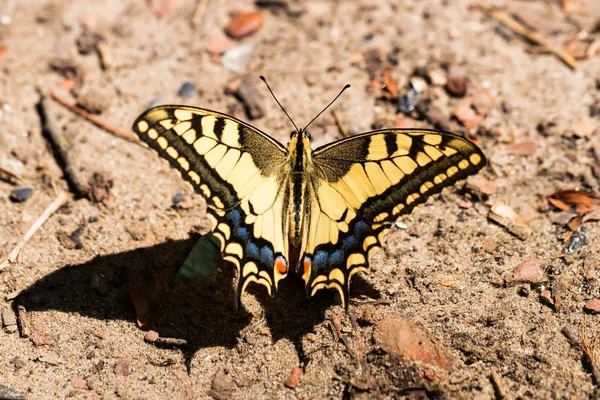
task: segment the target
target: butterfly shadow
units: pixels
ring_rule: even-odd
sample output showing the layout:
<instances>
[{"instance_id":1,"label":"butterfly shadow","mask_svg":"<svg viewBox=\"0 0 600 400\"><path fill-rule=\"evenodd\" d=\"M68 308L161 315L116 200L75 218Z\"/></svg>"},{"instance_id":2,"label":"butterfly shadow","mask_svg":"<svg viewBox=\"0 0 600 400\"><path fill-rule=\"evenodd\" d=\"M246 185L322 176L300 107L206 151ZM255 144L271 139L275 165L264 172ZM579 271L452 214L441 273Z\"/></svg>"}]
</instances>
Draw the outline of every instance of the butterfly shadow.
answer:
<instances>
[{"instance_id":1,"label":"butterfly shadow","mask_svg":"<svg viewBox=\"0 0 600 400\"><path fill-rule=\"evenodd\" d=\"M32 311L55 310L107 321L122 320L135 323L136 313L130 295L132 280L136 272L142 269L164 271L170 276L174 276L173 269L181 265L198 240L198 235L184 240L166 242L152 246L109 255L99 256L83 264L66 266L42 278L20 293L16 303ZM235 294L232 283L234 273L231 268L226 268L213 280L176 281L173 290L166 296L155 321L149 327L159 333L161 337L184 339L188 345L181 347L189 373L194 354L200 349L210 347L234 348L241 338L240 332L251 322L252 315L243 309L236 313L234 302ZM301 278L289 277L280 282L280 287L274 298L269 297L261 288L250 286L250 293L254 294L264 307L266 319L274 342L286 337L294 344L301 360L306 359L302 346L302 338L324 320L325 311L335 304L333 292L322 290L308 300L305 295L304 283ZM366 294L370 297L379 297L379 293L361 278L354 278L352 297Z\"/></svg>"},{"instance_id":2,"label":"butterfly shadow","mask_svg":"<svg viewBox=\"0 0 600 400\"><path fill-rule=\"evenodd\" d=\"M135 324L136 314L130 295L131 283L135 273L142 268L153 270L163 270L173 277L172 268L181 265L190 251L198 240L198 235L184 240L170 241L152 246L109 255L98 256L88 262L77 265L68 265L42 278L20 293L16 303L32 311L56 310L67 313L76 313L83 316L108 321L121 319ZM193 356L198 349L219 346L230 348L236 346L238 334L251 320L242 313L235 313L233 305L234 292L231 284L232 274L225 273L215 281L176 281L173 290L166 297L155 321L150 327L162 336L183 339L188 343L182 348L189 371Z\"/></svg>"}]
</instances>

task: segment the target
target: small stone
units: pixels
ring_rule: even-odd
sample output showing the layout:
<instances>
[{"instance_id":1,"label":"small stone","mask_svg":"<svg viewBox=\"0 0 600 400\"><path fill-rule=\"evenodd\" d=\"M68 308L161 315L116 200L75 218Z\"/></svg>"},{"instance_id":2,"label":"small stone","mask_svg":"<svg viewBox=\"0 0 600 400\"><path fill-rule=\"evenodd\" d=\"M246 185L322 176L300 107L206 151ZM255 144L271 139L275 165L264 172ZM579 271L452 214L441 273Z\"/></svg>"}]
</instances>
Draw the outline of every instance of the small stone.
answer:
<instances>
[{"instance_id":1,"label":"small stone","mask_svg":"<svg viewBox=\"0 0 600 400\"><path fill-rule=\"evenodd\" d=\"M478 114L485 116L491 111L494 105L495 100L493 95L489 89L484 89L473 96L473 106L477 111Z\"/></svg>"},{"instance_id":2,"label":"small stone","mask_svg":"<svg viewBox=\"0 0 600 400\"><path fill-rule=\"evenodd\" d=\"M469 98L463 100L454 111L453 115L468 129L474 128L484 120L484 116L477 113L472 106L473 99Z\"/></svg>"},{"instance_id":3,"label":"small stone","mask_svg":"<svg viewBox=\"0 0 600 400\"><path fill-rule=\"evenodd\" d=\"M54 340L53 336L47 333L43 332L35 332L31 337L31 339L35 346L43 346L52 345L54 341Z\"/></svg>"},{"instance_id":4,"label":"small stone","mask_svg":"<svg viewBox=\"0 0 600 400\"><path fill-rule=\"evenodd\" d=\"M207 52L214 55L220 55L224 53L236 44L234 41L226 37L214 37L206 40L204 45Z\"/></svg>"},{"instance_id":5,"label":"small stone","mask_svg":"<svg viewBox=\"0 0 600 400\"><path fill-rule=\"evenodd\" d=\"M584 307L584 310L589 313L596 314L600 313L600 299L594 299L587 302Z\"/></svg>"},{"instance_id":6,"label":"small stone","mask_svg":"<svg viewBox=\"0 0 600 400\"><path fill-rule=\"evenodd\" d=\"M15 313L11 310L6 310L2 312L2 323L3 327L16 326L17 324L17 318Z\"/></svg>"},{"instance_id":7,"label":"small stone","mask_svg":"<svg viewBox=\"0 0 600 400\"><path fill-rule=\"evenodd\" d=\"M2 385L0 385L0 397L1 399L10 400L25 400L26 398L26 394L22 392L18 391L6 386Z\"/></svg>"},{"instance_id":8,"label":"small stone","mask_svg":"<svg viewBox=\"0 0 600 400\"><path fill-rule=\"evenodd\" d=\"M537 148L537 144L534 142L522 142L518 143L511 143L506 145L505 148L509 154L516 155L533 155Z\"/></svg>"},{"instance_id":9,"label":"small stone","mask_svg":"<svg viewBox=\"0 0 600 400\"><path fill-rule=\"evenodd\" d=\"M177 379L183 383L187 383L188 379L185 373L179 370L175 369L171 369L170 371L172 375L176 377Z\"/></svg>"},{"instance_id":10,"label":"small stone","mask_svg":"<svg viewBox=\"0 0 600 400\"><path fill-rule=\"evenodd\" d=\"M456 285L456 280L452 279L444 279L446 280L442 280L441 285L447 287L452 287Z\"/></svg>"},{"instance_id":11,"label":"small stone","mask_svg":"<svg viewBox=\"0 0 600 400\"><path fill-rule=\"evenodd\" d=\"M552 296L552 294L550 290L546 289L544 290L542 290L539 297L540 297L540 300L548 305L553 306L555 305L555 302Z\"/></svg>"},{"instance_id":12,"label":"small stone","mask_svg":"<svg viewBox=\"0 0 600 400\"><path fill-rule=\"evenodd\" d=\"M103 92L95 88L90 88L85 90L84 90L78 98L77 105L92 114L100 114L108 108L110 104L110 97Z\"/></svg>"},{"instance_id":13,"label":"small stone","mask_svg":"<svg viewBox=\"0 0 600 400\"><path fill-rule=\"evenodd\" d=\"M262 328L260 331L261 335L268 336L270 336L270 329L268 328Z\"/></svg>"},{"instance_id":14,"label":"small stone","mask_svg":"<svg viewBox=\"0 0 600 400\"><path fill-rule=\"evenodd\" d=\"M446 89L450 95L457 97L464 97L467 91L468 84L464 69L458 66L451 66L448 71L446 85Z\"/></svg>"},{"instance_id":15,"label":"small stone","mask_svg":"<svg viewBox=\"0 0 600 400\"><path fill-rule=\"evenodd\" d=\"M432 85L437 86L445 86L447 82L447 78L445 72L440 68L435 68L428 71L428 76L430 81Z\"/></svg>"},{"instance_id":16,"label":"small stone","mask_svg":"<svg viewBox=\"0 0 600 400\"><path fill-rule=\"evenodd\" d=\"M116 362L114 369L114 373L117 375L122 376L128 376L132 374L133 372L131 362L127 359L123 359Z\"/></svg>"},{"instance_id":17,"label":"small stone","mask_svg":"<svg viewBox=\"0 0 600 400\"><path fill-rule=\"evenodd\" d=\"M103 340L107 339L109 336L108 332L104 331L101 331L96 333L96 337Z\"/></svg>"},{"instance_id":18,"label":"small stone","mask_svg":"<svg viewBox=\"0 0 600 400\"><path fill-rule=\"evenodd\" d=\"M76 389L88 390L88 386L85 380L79 377L76 377L71 379L71 386Z\"/></svg>"},{"instance_id":19,"label":"small stone","mask_svg":"<svg viewBox=\"0 0 600 400\"><path fill-rule=\"evenodd\" d=\"M260 29L264 22L264 18L261 12L255 11L254 12L240 13L233 16L229 24L225 29L225 31L230 37L238 39L253 33Z\"/></svg>"},{"instance_id":20,"label":"small stone","mask_svg":"<svg viewBox=\"0 0 600 400\"><path fill-rule=\"evenodd\" d=\"M539 284L545 281L546 277L544 272L541 267L541 262L536 258L529 258L518 265L515 269L513 273L512 277L506 277L504 282L508 285L519 284L523 283Z\"/></svg>"},{"instance_id":21,"label":"small stone","mask_svg":"<svg viewBox=\"0 0 600 400\"><path fill-rule=\"evenodd\" d=\"M530 290L528 286L520 286L518 290L518 294L523 297L528 297L530 292Z\"/></svg>"},{"instance_id":22,"label":"small stone","mask_svg":"<svg viewBox=\"0 0 600 400\"><path fill-rule=\"evenodd\" d=\"M11 201L19 203L27 201L31 196L33 191L33 189L29 188L21 188L13 190L10 194L9 197Z\"/></svg>"},{"instance_id":23,"label":"small stone","mask_svg":"<svg viewBox=\"0 0 600 400\"><path fill-rule=\"evenodd\" d=\"M223 371L218 371L213 378L209 395L215 399L218 400L230 398L232 394L235 389L235 384L232 378Z\"/></svg>"},{"instance_id":24,"label":"small stone","mask_svg":"<svg viewBox=\"0 0 600 400\"><path fill-rule=\"evenodd\" d=\"M315 334L313 333L308 333L305 335L305 339L311 342L315 342L317 338Z\"/></svg>"},{"instance_id":25,"label":"small stone","mask_svg":"<svg viewBox=\"0 0 600 400\"><path fill-rule=\"evenodd\" d=\"M159 336L158 332L151 330L149 331L148 331L144 337L144 341L148 343L152 343L156 342L159 338Z\"/></svg>"},{"instance_id":26,"label":"small stone","mask_svg":"<svg viewBox=\"0 0 600 400\"><path fill-rule=\"evenodd\" d=\"M300 382L300 377L302 372L301 368L297 367L294 367L289 375L284 382L285 386L291 389L297 387Z\"/></svg>"},{"instance_id":27,"label":"small stone","mask_svg":"<svg viewBox=\"0 0 600 400\"><path fill-rule=\"evenodd\" d=\"M495 193L497 188L495 184L480 174L468 177L466 184L466 189L477 195L482 195L489 196Z\"/></svg>"},{"instance_id":28,"label":"small stone","mask_svg":"<svg viewBox=\"0 0 600 400\"><path fill-rule=\"evenodd\" d=\"M428 333L415 325L409 320L400 316L389 317L381 322L377 327L374 334L374 338L376 342L395 362L413 362L420 363L424 366L428 365L437 367L450 372L453 368L453 363L448 352L439 345L433 341Z\"/></svg>"},{"instance_id":29,"label":"small stone","mask_svg":"<svg viewBox=\"0 0 600 400\"><path fill-rule=\"evenodd\" d=\"M178 96L181 97L187 97L187 98L195 96L197 94L197 90L195 86L192 82L184 82L182 86L180 88L178 92Z\"/></svg>"}]
</instances>

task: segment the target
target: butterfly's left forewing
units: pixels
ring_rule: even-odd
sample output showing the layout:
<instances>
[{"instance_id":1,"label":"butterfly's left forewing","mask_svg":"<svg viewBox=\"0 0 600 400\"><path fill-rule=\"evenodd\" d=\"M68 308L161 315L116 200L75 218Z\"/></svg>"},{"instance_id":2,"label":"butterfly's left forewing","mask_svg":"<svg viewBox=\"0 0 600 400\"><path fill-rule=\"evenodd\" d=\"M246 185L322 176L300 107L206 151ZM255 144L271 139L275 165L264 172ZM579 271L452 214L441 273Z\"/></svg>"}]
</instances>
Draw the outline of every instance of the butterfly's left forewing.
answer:
<instances>
[{"instance_id":1,"label":"butterfly's left forewing","mask_svg":"<svg viewBox=\"0 0 600 400\"><path fill-rule=\"evenodd\" d=\"M485 157L479 148L469 141L455 134L435 131L410 130L387 130L368 133L349 138L321 147L314 152L314 172L310 177L311 192L310 201L310 218L306 250L301 261L304 268L304 278L309 296L323 288L337 289L344 303L348 305L349 286L352 275L366 268L372 251L380 245L392 222L446 187L479 171L485 164Z\"/></svg>"},{"instance_id":2,"label":"butterfly's left forewing","mask_svg":"<svg viewBox=\"0 0 600 400\"><path fill-rule=\"evenodd\" d=\"M287 187L285 183L289 172L286 161L287 151L279 143L260 131L232 117L208 110L185 106L166 105L156 107L145 112L134 122L133 129L143 141L171 164L195 190L206 198L214 236L219 240L224 259L233 263L238 271L238 302L248 283L256 282L265 286L270 294L274 294L278 281L287 275L288 246L287 241Z\"/></svg>"}]
</instances>

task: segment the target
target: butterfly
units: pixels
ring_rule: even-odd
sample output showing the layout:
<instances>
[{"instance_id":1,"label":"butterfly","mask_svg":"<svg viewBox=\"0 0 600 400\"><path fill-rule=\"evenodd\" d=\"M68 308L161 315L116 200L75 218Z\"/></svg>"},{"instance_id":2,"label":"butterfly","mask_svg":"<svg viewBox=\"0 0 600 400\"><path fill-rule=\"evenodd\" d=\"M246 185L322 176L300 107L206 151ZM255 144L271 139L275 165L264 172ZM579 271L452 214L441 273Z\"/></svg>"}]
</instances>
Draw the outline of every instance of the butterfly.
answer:
<instances>
[{"instance_id":1,"label":"butterfly","mask_svg":"<svg viewBox=\"0 0 600 400\"><path fill-rule=\"evenodd\" d=\"M232 263L237 269L237 306L249 283L254 282L264 286L270 295L274 295L280 281L293 271L303 277L307 296L312 296L320 289L335 289L339 294L343 305L348 308L351 277L369 267L369 259L395 221L444 188L479 171L487 163L484 154L475 144L457 134L424 129L385 129L352 136L312 149L311 136L306 128L293 130L287 147L258 129L229 115L197 107L174 105L162 105L145 111L134 123L133 129L144 143L169 162L196 191L205 197L214 237L218 239L223 259Z\"/></svg>"}]
</instances>

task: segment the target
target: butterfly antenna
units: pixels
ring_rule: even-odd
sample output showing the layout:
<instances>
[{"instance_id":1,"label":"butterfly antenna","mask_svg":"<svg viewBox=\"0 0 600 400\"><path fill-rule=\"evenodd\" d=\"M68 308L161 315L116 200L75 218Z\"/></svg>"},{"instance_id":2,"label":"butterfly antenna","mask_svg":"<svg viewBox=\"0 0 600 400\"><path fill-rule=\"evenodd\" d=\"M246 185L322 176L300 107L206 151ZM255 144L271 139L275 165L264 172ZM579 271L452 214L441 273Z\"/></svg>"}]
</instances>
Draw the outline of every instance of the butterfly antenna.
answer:
<instances>
[{"instance_id":1,"label":"butterfly antenna","mask_svg":"<svg viewBox=\"0 0 600 400\"><path fill-rule=\"evenodd\" d=\"M298 131L298 129L296 125L287 112L276 97L272 90L271 89L267 81L263 75L259 76L259 77L265 84L275 100L285 114L291 122L297 131Z\"/></svg>"},{"instance_id":2,"label":"butterfly antenna","mask_svg":"<svg viewBox=\"0 0 600 400\"><path fill-rule=\"evenodd\" d=\"M305 126L304 130L306 130L308 127L310 125L324 112L341 96L344 91L351 87L351 85L350 84L346 84L337 96L320 112Z\"/></svg>"}]
</instances>

